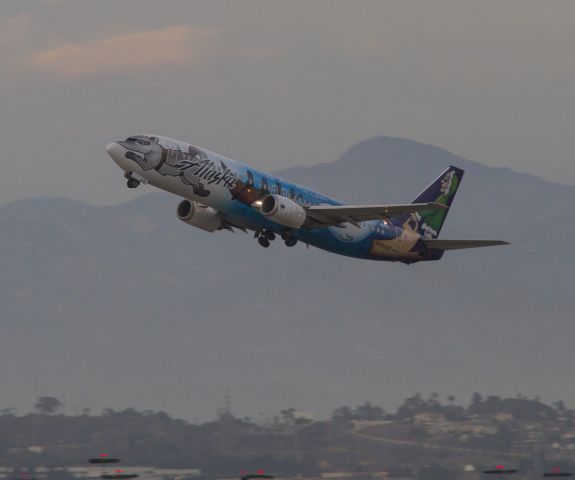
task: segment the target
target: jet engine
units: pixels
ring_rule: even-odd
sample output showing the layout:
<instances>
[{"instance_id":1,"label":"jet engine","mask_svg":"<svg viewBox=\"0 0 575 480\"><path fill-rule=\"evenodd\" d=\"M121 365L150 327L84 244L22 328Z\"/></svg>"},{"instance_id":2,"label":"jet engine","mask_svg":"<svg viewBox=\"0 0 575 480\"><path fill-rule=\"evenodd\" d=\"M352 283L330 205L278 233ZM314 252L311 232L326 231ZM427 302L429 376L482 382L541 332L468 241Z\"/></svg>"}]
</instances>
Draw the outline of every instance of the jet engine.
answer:
<instances>
[{"instance_id":1,"label":"jet engine","mask_svg":"<svg viewBox=\"0 0 575 480\"><path fill-rule=\"evenodd\" d=\"M305 209L300 205L294 201L286 197L274 194L268 194L262 201L260 210L263 215L273 221L282 225L293 228L300 228L305 222L307 215Z\"/></svg>"},{"instance_id":2,"label":"jet engine","mask_svg":"<svg viewBox=\"0 0 575 480\"><path fill-rule=\"evenodd\" d=\"M213 232L220 229L222 226L222 219L219 213L211 207L189 200L184 200L177 206L177 217L184 222L195 227L199 228L208 232Z\"/></svg>"}]
</instances>

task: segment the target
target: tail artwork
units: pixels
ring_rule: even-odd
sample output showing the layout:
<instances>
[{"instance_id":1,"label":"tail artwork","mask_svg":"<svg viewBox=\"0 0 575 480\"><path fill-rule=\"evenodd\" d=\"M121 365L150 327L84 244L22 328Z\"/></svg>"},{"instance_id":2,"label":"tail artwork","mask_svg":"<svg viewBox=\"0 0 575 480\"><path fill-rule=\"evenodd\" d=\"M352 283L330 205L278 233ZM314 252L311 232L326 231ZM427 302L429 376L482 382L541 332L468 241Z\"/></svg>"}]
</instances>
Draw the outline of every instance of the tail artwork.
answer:
<instances>
[{"instance_id":1,"label":"tail artwork","mask_svg":"<svg viewBox=\"0 0 575 480\"><path fill-rule=\"evenodd\" d=\"M424 239L433 239L438 237L447 214L463 177L464 171L454 166L450 166L431 184L418 196L414 199L412 203L435 203L445 205L447 209L422 210L412 213L406 214L400 217L394 222L401 226L405 229L414 231L421 235Z\"/></svg>"}]
</instances>

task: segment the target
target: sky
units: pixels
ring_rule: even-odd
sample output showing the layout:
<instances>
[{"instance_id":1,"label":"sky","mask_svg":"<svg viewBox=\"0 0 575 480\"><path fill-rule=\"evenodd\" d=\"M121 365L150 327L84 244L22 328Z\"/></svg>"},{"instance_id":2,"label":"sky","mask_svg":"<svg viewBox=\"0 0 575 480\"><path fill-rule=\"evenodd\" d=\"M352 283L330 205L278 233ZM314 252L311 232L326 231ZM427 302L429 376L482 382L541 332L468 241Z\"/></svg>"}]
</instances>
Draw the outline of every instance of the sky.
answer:
<instances>
[{"instance_id":1,"label":"sky","mask_svg":"<svg viewBox=\"0 0 575 480\"><path fill-rule=\"evenodd\" d=\"M121 172L105 154L106 143L136 133L153 133L179 138L267 171L334 161L356 142L378 135L399 136L443 147L461 156L491 166L507 167L562 183L575 185L575 87L575 27L575 1L435 1L245 0L22 0L0 2L0 204L37 196L66 196L98 205L119 203L142 193L126 189Z\"/></svg>"}]
</instances>

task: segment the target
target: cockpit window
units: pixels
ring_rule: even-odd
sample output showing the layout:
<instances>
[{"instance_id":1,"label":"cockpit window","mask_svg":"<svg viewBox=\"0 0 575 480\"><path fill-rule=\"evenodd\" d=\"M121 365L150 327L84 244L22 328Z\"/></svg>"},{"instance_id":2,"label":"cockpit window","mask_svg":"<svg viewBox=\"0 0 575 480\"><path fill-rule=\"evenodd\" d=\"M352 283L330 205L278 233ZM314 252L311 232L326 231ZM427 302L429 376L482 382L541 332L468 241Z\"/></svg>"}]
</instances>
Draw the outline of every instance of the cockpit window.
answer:
<instances>
[{"instance_id":1,"label":"cockpit window","mask_svg":"<svg viewBox=\"0 0 575 480\"><path fill-rule=\"evenodd\" d=\"M126 137L126 142L131 142L138 143L141 145L150 145L153 143L148 140L143 140L139 137L128 137L127 139Z\"/></svg>"},{"instance_id":2,"label":"cockpit window","mask_svg":"<svg viewBox=\"0 0 575 480\"><path fill-rule=\"evenodd\" d=\"M151 142L144 138L149 138L154 141L155 137L151 137L135 136L131 136L126 139L126 141L141 144L139 145L150 146Z\"/></svg>"}]
</instances>

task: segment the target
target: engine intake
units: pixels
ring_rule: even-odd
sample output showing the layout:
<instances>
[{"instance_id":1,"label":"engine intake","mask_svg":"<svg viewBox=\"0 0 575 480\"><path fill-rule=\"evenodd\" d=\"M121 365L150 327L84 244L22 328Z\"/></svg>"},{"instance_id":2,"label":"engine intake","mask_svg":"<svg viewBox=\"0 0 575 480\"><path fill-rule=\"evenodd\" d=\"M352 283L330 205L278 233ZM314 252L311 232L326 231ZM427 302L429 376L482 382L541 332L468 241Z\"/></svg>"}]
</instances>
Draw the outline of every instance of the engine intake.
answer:
<instances>
[{"instance_id":1,"label":"engine intake","mask_svg":"<svg viewBox=\"0 0 575 480\"><path fill-rule=\"evenodd\" d=\"M182 221L188 224L208 232L213 232L220 229L222 226L222 219L219 213L211 207L189 200L184 200L177 206L177 217Z\"/></svg>"},{"instance_id":2,"label":"engine intake","mask_svg":"<svg viewBox=\"0 0 575 480\"><path fill-rule=\"evenodd\" d=\"M305 209L300 205L294 201L286 197L274 194L268 194L262 201L260 210L263 215L273 221L282 225L293 228L300 228L304 223L307 217Z\"/></svg>"}]
</instances>

